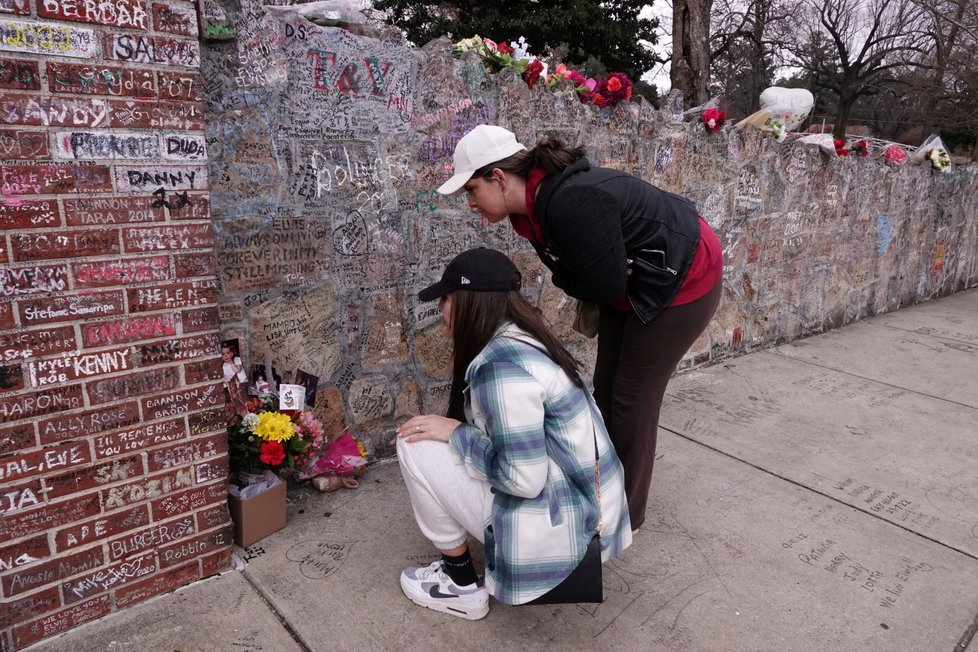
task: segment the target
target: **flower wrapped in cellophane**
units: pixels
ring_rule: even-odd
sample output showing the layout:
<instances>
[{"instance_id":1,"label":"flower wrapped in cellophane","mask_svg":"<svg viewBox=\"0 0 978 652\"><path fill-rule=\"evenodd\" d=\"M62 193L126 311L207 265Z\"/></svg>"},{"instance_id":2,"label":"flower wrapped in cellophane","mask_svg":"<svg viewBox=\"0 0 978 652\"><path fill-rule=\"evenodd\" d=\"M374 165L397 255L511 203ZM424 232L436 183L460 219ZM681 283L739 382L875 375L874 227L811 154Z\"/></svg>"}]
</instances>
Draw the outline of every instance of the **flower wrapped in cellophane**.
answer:
<instances>
[{"instance_id":1,"label":"flower wrapped in cellophane","mask_svg":"<svg viewBox=\"0 0 978 652\"><path fill-rule=\"evenodd\" d=\"M951 167L951 161L948 151L941 138L936 134L930 134L911 156L911 160L916 164L929 163L933 169L939 172L948 172Z\"/></svg>"}]
</instances>

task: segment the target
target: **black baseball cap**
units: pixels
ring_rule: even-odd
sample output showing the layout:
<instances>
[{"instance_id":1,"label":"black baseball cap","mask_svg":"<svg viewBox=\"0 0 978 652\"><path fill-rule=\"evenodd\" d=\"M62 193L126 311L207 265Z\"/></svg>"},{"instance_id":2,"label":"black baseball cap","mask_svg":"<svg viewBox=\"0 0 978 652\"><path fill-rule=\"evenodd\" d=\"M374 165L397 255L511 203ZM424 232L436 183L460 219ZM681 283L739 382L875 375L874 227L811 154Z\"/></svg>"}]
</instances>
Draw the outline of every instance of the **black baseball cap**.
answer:
<instances>
[{"instance_id":1,"label":"black baseball cap","mask_svg":"<svg viewBox=\"0 0 978 652\"><path fill-rule=\"evenodd\" d=\"M509 257L500 251L480 247L463 252L454 258L447 266L440 281L420 291L418 295L421 301L429 301L437 299L459 289L482 292L519 290L521 285L521 274Z\"/></svg>"}]
</instances>

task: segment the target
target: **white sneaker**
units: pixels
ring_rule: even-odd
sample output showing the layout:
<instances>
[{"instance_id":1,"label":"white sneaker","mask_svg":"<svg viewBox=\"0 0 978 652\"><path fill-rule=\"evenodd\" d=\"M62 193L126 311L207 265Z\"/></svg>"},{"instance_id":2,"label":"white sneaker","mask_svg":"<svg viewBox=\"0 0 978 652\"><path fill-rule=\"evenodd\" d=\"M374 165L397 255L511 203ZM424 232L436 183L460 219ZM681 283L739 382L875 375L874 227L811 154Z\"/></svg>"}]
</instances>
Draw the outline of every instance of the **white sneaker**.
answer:
<instances>
[{"instance_id":1,"label":"white sneaker","mask_svg":"<svg viewBox=\"0 0 978 652\"><path fill-rule=\"evenodd\" d=\"M456 585L442 568L442 561L438 560L428 566L407 568L400 574L400 583L402 590L407 597L418 605L470 620L477 620L486 616L489 610L488 593L481 579L475 584L463 586Z\"/></svg>"}]
</instances>

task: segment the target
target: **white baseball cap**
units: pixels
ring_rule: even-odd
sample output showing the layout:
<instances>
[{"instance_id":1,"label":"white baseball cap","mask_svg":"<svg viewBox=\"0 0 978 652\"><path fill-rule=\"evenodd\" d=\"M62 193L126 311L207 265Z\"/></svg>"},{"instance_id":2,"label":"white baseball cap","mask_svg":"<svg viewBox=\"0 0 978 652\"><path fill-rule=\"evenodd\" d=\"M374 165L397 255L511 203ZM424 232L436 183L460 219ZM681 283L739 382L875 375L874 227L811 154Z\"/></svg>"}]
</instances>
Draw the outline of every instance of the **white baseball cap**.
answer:
<instances>
[{"instance_id":1,"label":"white baseball cap","mask_svg":"<svg viewBox=\"0 0 978 652\"><path fill-rule=\"evenodd\" d=\"M514 134L506 129L498 126L482 124L477 126L459 140L454 150L454 175L437 189L438 193L449 195L459 191L478 169L504 159L526 148L518 142Z\"/></svg>"}]
</instances>

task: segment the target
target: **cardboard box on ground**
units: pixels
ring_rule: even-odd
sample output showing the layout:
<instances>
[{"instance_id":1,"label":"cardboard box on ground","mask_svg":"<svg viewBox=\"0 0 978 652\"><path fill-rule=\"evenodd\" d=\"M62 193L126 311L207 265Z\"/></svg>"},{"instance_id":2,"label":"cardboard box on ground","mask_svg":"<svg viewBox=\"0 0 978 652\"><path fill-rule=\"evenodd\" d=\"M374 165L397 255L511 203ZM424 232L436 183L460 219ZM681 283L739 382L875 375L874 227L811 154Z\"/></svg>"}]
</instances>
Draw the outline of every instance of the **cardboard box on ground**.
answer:
<instances>
[{"instance_id":1,"label":"cardboard box on ground","mask_svg":"<svg viewBox=\"0 0 978 652\"><path fill-rule=\"evenodd\" d=\"M275 482L271 486L255 494L245 498L235 496L233 490L228 497L229 508L234 525L234 543L243 548L248 546L283 528L286 524L286 483L272 473L268 473L269 482Z\"/></svg>"}]
</instances>

